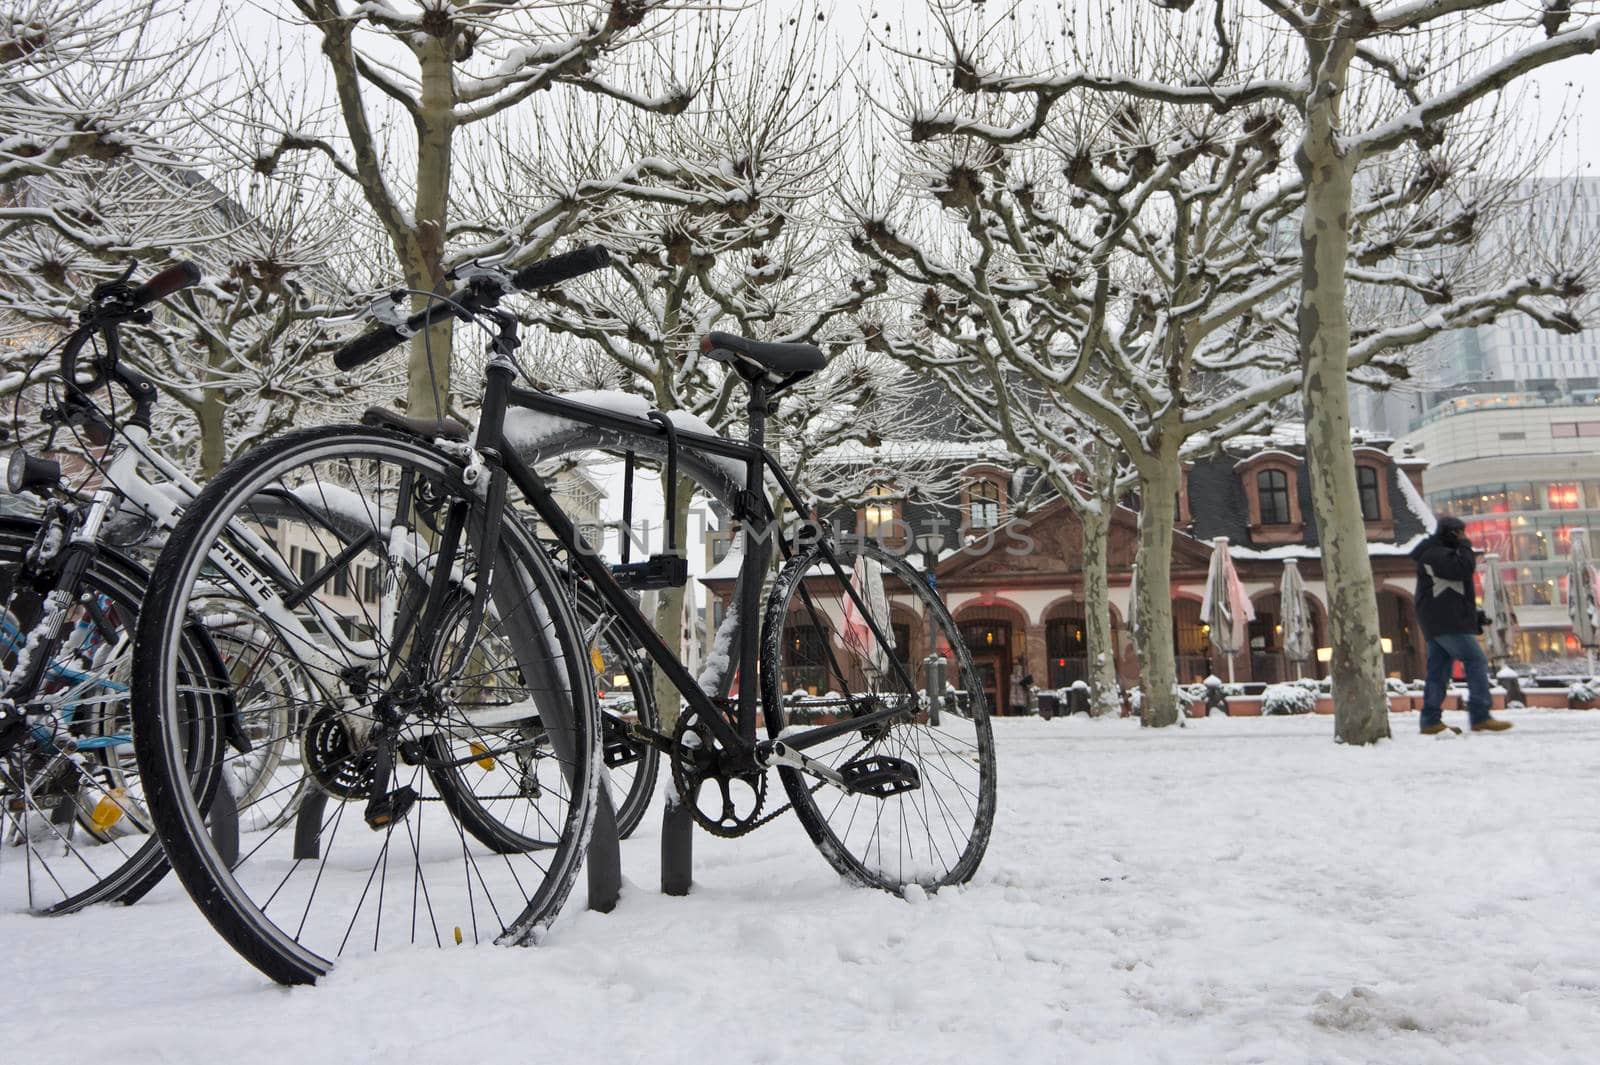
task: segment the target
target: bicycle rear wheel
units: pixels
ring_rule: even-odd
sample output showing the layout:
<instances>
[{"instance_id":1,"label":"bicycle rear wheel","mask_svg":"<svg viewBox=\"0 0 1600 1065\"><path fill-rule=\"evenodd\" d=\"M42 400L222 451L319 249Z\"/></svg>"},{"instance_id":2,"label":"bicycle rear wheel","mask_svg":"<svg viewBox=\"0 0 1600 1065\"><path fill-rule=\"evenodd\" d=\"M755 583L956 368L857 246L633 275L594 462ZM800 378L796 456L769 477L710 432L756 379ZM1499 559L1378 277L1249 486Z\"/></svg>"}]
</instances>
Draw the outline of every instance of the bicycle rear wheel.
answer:
<instances>
[{"instance_id":1,"label":"bicycle rear wheel","mask_svg":"<svg viewBox=\"0 0 1600 1065\"><path fill-rule=\"evenodd\" d=\"M0 757L0 910L25 909L41 915L66 914L103 901L137 901L166 874L167 866L146 805L144 783L134 758L128 702L134 619L148 588L143 569L107 550L101 550L80 579L62 627L63 639L36 689L19 700L29 708L30 727ZM14 670L27 639L41 615L44 590L21 580L24 553L37 541L38 521L8 518L0 524L0 666ZM194 682L214 661L202 633L185 625L177 664L189 699L204 698L202 685Z\"/></svg>"},{"instance_id":2,"label":"bicycle rear wheel","mask_svg":"<svg viewBox=\"0 0 1600 1065\"><path fill-rule=\"evenodd\" d=\"M576 876L590 832L598 774L597 718L586 653L552 566L512 514L503 515L492 565L480 553L485 534L480 496L465 484L460 464L412 438L383 430L333 427L292 433L251 452L224 470L185 513L155 567L154 590L141 619L134 683L140 757L157 827L183 883L216 929L250 962L281 983L313 982L345 954L422 943L527 942L553 921ZM219 587L254 604L251 638L218 644L236 691L264 675L286 673L310 686L254 684L244 734L294 749L317 785L291 822L242 826L239 861L229 869L199 822L207 777L224 775L249 752L213 742L214 773L179 773L184 712L173 657L173 631L191 599ZM480 586L488 593L484 611L464 609ZM300 777L289 773L279 787L298 787ZM443 557L459 532L452 562Z\"/></svg>"},{"instance_id":3,"label":"bicycle rear wheel","mask_svg":"<svg viewBox=\"0 0 1600 1065\"><path fill-rule=\"evenodd\" d=\"M631 738L625 731L630 720L656 731L661 727L655 701L653 672L648 657L636 647L626 630L595 594L580 588L575 607L590 653L597 696L601 704L605 763L615 791L614 796L618 838L627 839L640 823L651 802L659 769L659 753L655 747Z\"/></svg>"},{"instance_id":4,"label":"bicycle rear wheel","mask_svg":"<svg viewBox=\"0 0 1600 1065\"><path fill-rule=\"evenodd\" d=\"M995 809L995 761L988 709L975 665L943 603L914 570L876 545L867 542L841 581L819 543L790 561L780 573L768 600L762 632L761 675L764 712L769 736L892 710L893 716L803 750L807 756L860 781L877 780L869 790L846 791L794 769L780 768L779 775L802 823L827 860L847 879L899 893L912 883L929 890L970 880L986 850ZM950 677L934 724L924 681L924 661L930 651L945 658Z\"/></svg>"}]
</instances>

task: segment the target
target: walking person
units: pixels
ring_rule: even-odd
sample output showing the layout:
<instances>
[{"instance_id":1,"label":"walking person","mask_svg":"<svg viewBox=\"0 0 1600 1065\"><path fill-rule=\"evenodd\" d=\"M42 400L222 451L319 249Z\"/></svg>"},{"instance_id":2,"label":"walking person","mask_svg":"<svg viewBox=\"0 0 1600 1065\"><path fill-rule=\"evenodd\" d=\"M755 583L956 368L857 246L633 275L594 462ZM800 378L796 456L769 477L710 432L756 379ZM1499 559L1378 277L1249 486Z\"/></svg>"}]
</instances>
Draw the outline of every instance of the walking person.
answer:
<instances>
[{"instance_id":1,"label":"walking person","mask_svg":"<svg viewBox=\"0 0 1600 1065\"><path fill-rule=\"evenodd\" d=\"M1423 735L1459 734L1461 729L1442 723L1442 709L1454 663L1461 661L1468 685L1469 724L1473 732L1495 732L1510 729L1513 723L1492 718L1488 662L1477 638L1482 629L1482 614L1477 608L1474 578L1476 559L1461 519L1446 515L1439 517L1435 531L1411 552L1418 568L1415 601L1418 620L1427 642L1426 676L1420 725Z\"/></svg>"}]
</instances>

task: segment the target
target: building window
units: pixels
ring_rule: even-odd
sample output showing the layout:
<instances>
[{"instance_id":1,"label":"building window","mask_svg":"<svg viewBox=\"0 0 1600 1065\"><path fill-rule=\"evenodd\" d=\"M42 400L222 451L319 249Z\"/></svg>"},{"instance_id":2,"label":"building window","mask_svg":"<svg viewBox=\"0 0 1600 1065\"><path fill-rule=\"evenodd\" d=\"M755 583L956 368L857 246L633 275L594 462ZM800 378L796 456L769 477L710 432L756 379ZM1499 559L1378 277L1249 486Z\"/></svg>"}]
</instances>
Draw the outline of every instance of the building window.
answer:
<instances>
[{"instance_id":1,"label":"building window","mask_svg":"<svg viewBox=\"0 0 1600 1065\"><path fill-rule=\"evenodd\" d=\"M791 627L787 634L789 645L784 650L782 688L785 693L803 691L815 696L829 688L829 653L825 634L819 626L802 624Z\"/></svg>"},{"instance_id":2,"label":"building window","mask_svg":"<svg viewBox=\"0 0 1600 1065\"><path fill-rule=\"evenodd\" d=\"M990 480L984 479L973 482L969 491L969 521L971 529L990 529L998 527L1000 523L1000 490L998 485Z\"/></svg>"},{"instance_id":3,"label":"building window","mask_svg":"<svg viewBox=\"0 0 1600 1065\"><path fill-rule=\"evenodd\" d=\"M1046 648L1048 656L1047 680L1050 688L1064 688L1079 680L1087 680L1087 650L1084 619L1080 617L1050 619L1046 624Z\"/></svg>"},{"instance_id":4,"label":"building window","mask_svg":"<svg viewBox=\"0 0 1600 1065\"><path fill-rule=\"evenodd\" d=\"M893 531L893 526L896 520L896 510L892 490L888 485L873 485L867 492L868 499L863 512L863 531L866 536L878 539Z\"/></svg>"},{"instance_id":5,"label":"building window","mask_svg":"<svg viewBox=\"0 0 1600 1065\"><path fill-rule=\"evenodd\" d=\"M1547 486L1547 509L1556 510L1582 509L1582 497L1578 483L1571 484L1551 484Z\"/></svg>"},{"instance_id":6,"label":"building window","mask_svg":"<svg viewBox=\"0 0 1600 1065\"><path fill-rule=\"evenodd\" d=\"M308 582L315 576L319 569L321 560L318 552L307 550L301 550L299 557L299 577L304 582Z\"/></svg>"},{"instance_id":7,"label":"building window","mask_svg":"<svg viewBox=\"0 0 1600 1065\"><path fill-rule=\"evenodd\" d=\"M1288 487L1288 477L1284 472L1277 470L1264 470L1257 475L1257 485L1260 515L1262 525L1285 525L1291 522L1291 514Z\"/></svg>"},{"instance_id":8,"label":"building window","mask_svg":"<svg viewBox=\"0 0 1600 1065\"><path fill-rule=\"evenodd\" d=\"M1357 466L1357 475L1360 504L1363 520L1368 523L1381 521L1382 513L1378 470L1372 466Z\"/></svg>"}]
</instances>

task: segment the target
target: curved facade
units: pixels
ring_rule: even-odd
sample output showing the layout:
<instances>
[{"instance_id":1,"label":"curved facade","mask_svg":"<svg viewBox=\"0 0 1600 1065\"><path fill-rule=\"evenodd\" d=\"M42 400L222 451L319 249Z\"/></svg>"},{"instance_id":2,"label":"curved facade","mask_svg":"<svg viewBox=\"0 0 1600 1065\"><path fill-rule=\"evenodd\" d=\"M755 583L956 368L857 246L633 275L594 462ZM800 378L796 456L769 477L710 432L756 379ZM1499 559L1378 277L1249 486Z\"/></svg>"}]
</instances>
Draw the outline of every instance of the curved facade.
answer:
<instances>
[{"instance_id":1,"label":"curved facade","mask_svg":"<svg viewBox=\"0 0 1600 1065\"><path fill-rule=\"evenodd\" d=\"M1426 501L1435 510L1461 516L1476 547L1498 555L1522 632L1516 642L1516 658L1527 663L1581 655L1567 616L1567 567L1571 530L1580 527L1600 536L1600 403L1565 399L1554 403L1526 394L1469 397L1441 407L1401 445L1428 462Z\"/></svg>"}]
</instances>

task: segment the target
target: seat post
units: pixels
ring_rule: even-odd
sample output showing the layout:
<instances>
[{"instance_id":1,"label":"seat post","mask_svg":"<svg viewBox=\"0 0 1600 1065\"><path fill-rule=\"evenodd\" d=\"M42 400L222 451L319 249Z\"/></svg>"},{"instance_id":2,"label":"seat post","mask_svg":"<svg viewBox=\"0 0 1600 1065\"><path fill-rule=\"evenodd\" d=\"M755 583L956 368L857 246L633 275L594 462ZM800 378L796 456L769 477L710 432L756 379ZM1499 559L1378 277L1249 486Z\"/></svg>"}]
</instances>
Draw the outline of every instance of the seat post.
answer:
<instances>
[{"instance_id":1,"label":"seat post","mask_svg":"<svg viewBox=\"0 0 1600 1065\"><path fill-rule=\"evenodd\" d=\"M746 381L749 395L747 406L747 442L756 447L764 447L764 424L769 400L765 380L761 377L747 377Z\"/></svg>"},{"instance_id":2,"label":"seat post","mask_svg":"<svg viewBox=\"0 0 1600 1065\"><path fill-rule=\"evenodd\" d=\"M753 743L756 735L758 707L757 660L758 656L760 595L770 548L771 529L757 526L762 512L753 503L762 493L765 473L760 449L764 448L764 430L768 399L766 382L758 376L746 378L749 394L747 407L748 441L757 451L746 460L745 482L741 496L744 555L739 580L736 586L741 633L738 672L738 714L740 734Z\"/></svg>"}]
</instances>

